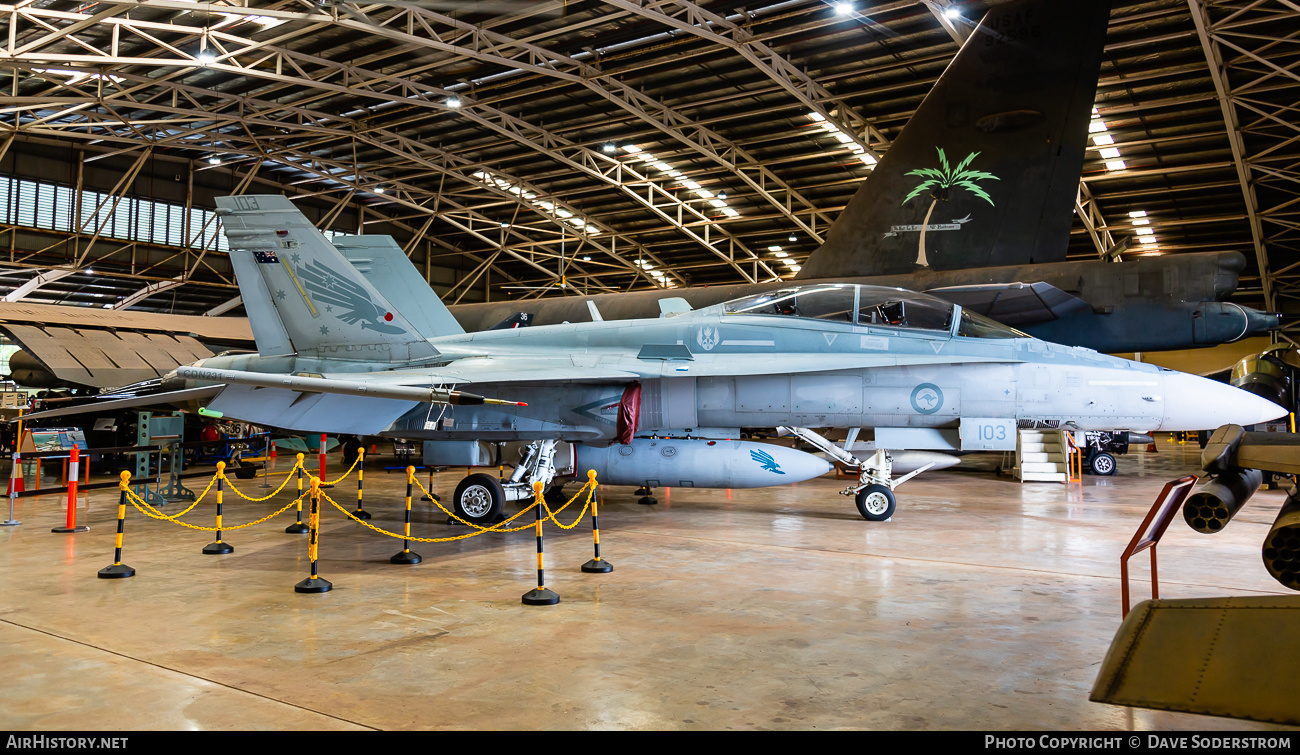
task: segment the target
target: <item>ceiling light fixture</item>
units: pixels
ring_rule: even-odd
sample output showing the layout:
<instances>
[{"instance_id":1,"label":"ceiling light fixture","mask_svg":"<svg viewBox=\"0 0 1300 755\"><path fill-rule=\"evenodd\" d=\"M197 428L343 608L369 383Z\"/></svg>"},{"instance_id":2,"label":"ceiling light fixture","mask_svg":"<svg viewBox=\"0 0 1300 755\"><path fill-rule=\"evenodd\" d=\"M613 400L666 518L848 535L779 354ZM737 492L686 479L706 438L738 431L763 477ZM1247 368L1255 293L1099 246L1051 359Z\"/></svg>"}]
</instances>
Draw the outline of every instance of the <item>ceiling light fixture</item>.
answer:
<instances>
[{"instance_id":1,"label":"ceiling light fixture","mask_svg":"<svg viewBox=\"0 0 1300 755\"><path fill-rule=\"evenodd\" d=\"M455 109L461 107L462 103L458 97L454 96L449 96L445 101L445 105L450 108Z\"/></svg>"}]
</instances>

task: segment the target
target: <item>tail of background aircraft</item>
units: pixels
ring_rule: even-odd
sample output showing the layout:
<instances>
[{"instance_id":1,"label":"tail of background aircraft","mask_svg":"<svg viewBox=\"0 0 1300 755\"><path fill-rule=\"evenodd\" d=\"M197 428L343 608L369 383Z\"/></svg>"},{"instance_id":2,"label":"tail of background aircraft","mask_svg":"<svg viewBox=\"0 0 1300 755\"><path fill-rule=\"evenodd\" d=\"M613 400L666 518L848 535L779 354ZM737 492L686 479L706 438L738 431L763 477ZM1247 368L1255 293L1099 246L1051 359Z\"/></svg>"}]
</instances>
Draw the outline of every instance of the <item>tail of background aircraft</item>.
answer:
<instances>
[{"instance_id":1,"label":"tail of background aircraft","mask_svg":"<svg viewBox=\"0 0 1300 755\"><path fill-rule=\"evenodd\" d=\"M264 355L285 354L398 363L435 356L436 352L417 328L402 314L282 195L248 195L217 198L225 234L230 242L232 263L259 352Z\"/></svg>"},{"instance_id":2,"label":"tail of background aircraft","mask_svg":"<svg viewBox=\"0 0 1300 755\"><path fill-rule=\"evenodd\" d=\"M1062 261L1066 254L1109 15L1109 0L1020 0L991 8L827 234L827 241L806 261L797 277L802 279L911 272L918 264L939 270Z\"/></svg>"},{"instance_id":3,"label":"tail of background aircraft","mask_svg":"<svg viewBox=\"0 0 1300 755\"><path fill-rule=\"evenodd\" d=\"M392 237L384 235L336 236L330 241L358 271L362 274L393 307L408 319L421 335L427 338L464 333L464 330Z\"/></svg>"}]
</instances>

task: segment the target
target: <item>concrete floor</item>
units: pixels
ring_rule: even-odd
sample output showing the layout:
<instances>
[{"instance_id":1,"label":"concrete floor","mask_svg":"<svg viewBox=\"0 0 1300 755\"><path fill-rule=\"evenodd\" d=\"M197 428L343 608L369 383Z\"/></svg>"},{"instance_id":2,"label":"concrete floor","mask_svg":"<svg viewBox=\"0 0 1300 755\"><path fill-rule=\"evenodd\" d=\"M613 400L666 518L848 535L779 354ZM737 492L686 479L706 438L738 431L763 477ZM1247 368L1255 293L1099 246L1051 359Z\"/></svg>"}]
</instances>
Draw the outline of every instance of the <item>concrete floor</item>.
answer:
<instances>
[{"instance_id":1,"label":"concrete floor","mask_svg":"<svg viewBox=\"0 0 1300 755\"><path fill-rule=\"evenodd\" d=\"M16 514L25 524L0 531L0 728L41 730L526 728L767 729L1260 729L1262 724L1092 704L1086 698L1120 616L1118 556L1164 481L1193 470L1197 449L1163 444L1159 453L1122 457L1118 478L1085 477L1081 485L1019 484L991 474L988 462L972 461L902 486L898 513L890 523L864 522L832 478L765 490L662 490L658 507L639 506L630 488L602 488L602 548L617 570L607 575L582 575L577 567L591 556L590 529L547 529L547 582L564 600L553 607L524 607L518 598L535 584L533 532L414 547L426 560L413 568L387 562L401 546L326 510L320 573L336 585L327 595L296 595L292 586L307 574L306 538L282 533L293 514L227 536L237 551L222 557L199 553L211 536L129 513L124 561L139 570L132 580L97 580L95 571L112 562L116 495L98 491L80 514L90 533L52 534L65 512L55 498L21 500ZM1264 491L1224 533L1201 537L1176 520L1159 551L1162 597L1286 594L1262 568L1258 549L1283 494ZM402 475L382 473L382 456L367 466L365 493L376 524L400 532ZM420 504L416 534L434 538L463 533ZM227 497L226 525L250 521L275 509ZM463 471L438 476L438 491L449 493ZM212 509L204 505L186 519L211 525ZM356 489L346 483L335 500L352 503ZM258 481L239 481L242 490L259 495ZM1134 570L1145 578L1145 555Z\"/></svg>"}]
</instances>

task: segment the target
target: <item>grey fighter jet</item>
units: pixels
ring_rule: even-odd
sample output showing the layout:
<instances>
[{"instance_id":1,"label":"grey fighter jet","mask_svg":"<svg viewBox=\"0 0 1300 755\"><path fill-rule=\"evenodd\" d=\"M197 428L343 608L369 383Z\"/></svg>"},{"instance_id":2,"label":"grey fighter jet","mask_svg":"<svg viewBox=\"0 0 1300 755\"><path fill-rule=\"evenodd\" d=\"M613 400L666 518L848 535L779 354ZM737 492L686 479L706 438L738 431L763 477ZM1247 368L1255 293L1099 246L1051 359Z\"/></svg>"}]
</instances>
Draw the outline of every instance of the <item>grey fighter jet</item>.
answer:
<instances>
[{"instance_id":1,"label":"grey fighter jet","mask_svg":"<svg viewBox=\"0 0 1300 755\"><path fill-rule=\"evenodd\" d=\"M693 311L679 307L656 319L584 322L470 333L463 332L427 287L406 285L401 275L367 279L283 196L245 196L218 199L259 354L215 356L178 369L163 383L189 397L203 396L210 413L299 432L352 433L429 441L428 452L448 466L476 455L480 440L527 442L527 455L505 484L488 475L468 475L453 499L458 513L478 521L493 520L507 501L530 497L533 482L549 483L569 470L596 469L603 483L708 487L759 487L797 482L826 473L831 466L821 458L784 446L740 440L742 428L780 427L860 471L847 490L866 519L886 519L894 510L892 462L884 450L861 460L817 432L826 428L873 428L881 447L1000 450L1014 447L1018 426L1071 426L1079 429L1198 430L1229 423L1252 424L1284 413L1276 404L1231 386L1074 347L1045 343L936 297L896 289L846 283L793 285ZM522 405L450 403L449 389L466 389Z\"/></svg>"}]
</instances>

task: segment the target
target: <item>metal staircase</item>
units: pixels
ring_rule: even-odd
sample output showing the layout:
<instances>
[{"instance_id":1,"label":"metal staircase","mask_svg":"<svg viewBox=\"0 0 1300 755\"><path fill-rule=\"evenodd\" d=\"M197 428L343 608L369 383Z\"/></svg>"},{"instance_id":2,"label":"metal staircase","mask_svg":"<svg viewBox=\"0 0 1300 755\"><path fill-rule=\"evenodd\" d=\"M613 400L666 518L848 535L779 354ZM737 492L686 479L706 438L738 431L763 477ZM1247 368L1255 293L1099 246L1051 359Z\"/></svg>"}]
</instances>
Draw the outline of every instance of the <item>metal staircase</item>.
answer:
<instances>
[{"instance_id":1,"label":"metal staircase","mask_svg":"<svg viewBox=\"0 0 1300 755\"><path fill-rule=\"evenodd\" d=\"M1073 449L1068 431L1052 430L1020 430L1018 434L1015 464L1012 470L1013 475L1022 481L1069 482L1071 478L1070 455Z\"/></svg>"}]
</instances>

